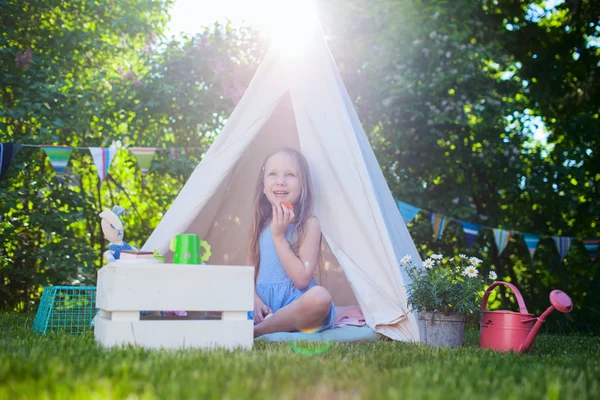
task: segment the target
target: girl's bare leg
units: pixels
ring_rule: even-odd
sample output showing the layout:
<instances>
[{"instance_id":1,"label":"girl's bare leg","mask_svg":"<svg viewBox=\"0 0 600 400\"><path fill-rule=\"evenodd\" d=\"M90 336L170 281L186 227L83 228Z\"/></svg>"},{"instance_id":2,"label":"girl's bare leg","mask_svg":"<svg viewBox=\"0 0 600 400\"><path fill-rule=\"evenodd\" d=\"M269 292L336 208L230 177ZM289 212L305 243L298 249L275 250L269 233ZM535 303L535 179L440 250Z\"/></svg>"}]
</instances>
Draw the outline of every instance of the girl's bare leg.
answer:
<instances>
[{"instance_id":1,"label":"girl's bare leg","mask_svg":"<svg viewBox=\"0 0 600 400\"><path fill-rule=\"evenodd\" d=\"M270 317L265 320L254 327L254 338L268 333L279 332L289 332L299 330L311 330L320 328L324 319L328 314L331 308L332 299L330 293L324 288L320 286L315 286L310 289L294 302L282 308Z\"/></svg>"}]
</instances>

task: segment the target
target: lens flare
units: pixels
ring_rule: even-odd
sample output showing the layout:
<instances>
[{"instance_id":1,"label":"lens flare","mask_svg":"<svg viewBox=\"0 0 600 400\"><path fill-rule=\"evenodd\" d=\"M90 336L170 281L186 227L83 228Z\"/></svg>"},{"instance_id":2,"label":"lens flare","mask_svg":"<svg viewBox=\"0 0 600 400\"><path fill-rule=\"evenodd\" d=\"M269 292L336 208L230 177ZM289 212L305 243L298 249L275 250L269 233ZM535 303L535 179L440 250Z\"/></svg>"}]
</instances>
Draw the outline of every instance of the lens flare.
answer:
<instances>
[{"instance_id":1,"label":"lens flare","mask_svg":"<svg viewBox=\"0 0 600 400\"><path fill-rule=\"evenodd\" d=\"M311 335L311 339L301 340L303 341L291 342L290 345L291 349L295 352L306 355L317 355L325 352L332 346L332 342L323 342L318 334L323 327L319 325L318 327L306 329L307 328L298 330L303 333Z\"/></svg>"},{"instance_id":2,"label":"lens flare","mask_svg":"<svg viewBox=\"0 0 600 400\"><path fill-rule=\"evenodd\" d=\"M314 328L300 329L299 331L303 333L308 333L310 334L319 332L319 330L323 327L316 327Z\"/></svg>"},{"instance_id":3,"label":"lens flare","mask_svg":"<svg viewBox=\"0 0 600 400\"><path fill-rule=\"evenodd\" d=\"M307 355L316 355L321 354L325 352L332 346L333 342L325 342L317 341L313 342L309 341L298 341L296 342L290 342L290 346L293 351L300 354Z\"/></svg>"}]
</instances>

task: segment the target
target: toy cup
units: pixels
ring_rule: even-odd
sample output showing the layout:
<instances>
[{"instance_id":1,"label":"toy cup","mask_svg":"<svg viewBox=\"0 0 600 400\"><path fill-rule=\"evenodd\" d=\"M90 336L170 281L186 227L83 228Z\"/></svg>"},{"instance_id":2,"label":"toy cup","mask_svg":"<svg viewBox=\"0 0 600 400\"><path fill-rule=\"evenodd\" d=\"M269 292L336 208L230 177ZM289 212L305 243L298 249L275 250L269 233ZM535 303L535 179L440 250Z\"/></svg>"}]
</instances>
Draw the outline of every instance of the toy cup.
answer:
<instances>
[{"instance_id":1,"label":"toy cup","mask_svg":"<svg viewBox=\"0 0 600 400\"><path fill-rule=\"evenodd\" d=\"M180 234L171 239L170 246L171 251L174 253L173 262L175 264L200 264L208 260L211 254L211 246L205 241L201 241L199 236L194 234ZM201 248L204 248L204 255L201 254Z\"/></svg>"}]
</instances>

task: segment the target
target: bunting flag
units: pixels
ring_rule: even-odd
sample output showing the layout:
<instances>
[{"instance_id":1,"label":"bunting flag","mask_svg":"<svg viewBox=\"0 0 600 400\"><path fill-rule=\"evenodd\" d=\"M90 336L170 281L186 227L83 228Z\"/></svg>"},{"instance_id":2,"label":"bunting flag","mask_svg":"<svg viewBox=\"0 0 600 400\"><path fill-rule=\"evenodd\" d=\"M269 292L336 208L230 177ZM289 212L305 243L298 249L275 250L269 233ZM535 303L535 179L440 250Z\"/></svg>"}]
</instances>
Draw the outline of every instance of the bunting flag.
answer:
<instances>
[{"instance_id":1,"label":"bunting flag","mask_svg":"<svg viewBox=\"0 0 600 400\"><path fill-rule=\"evenodd\" d=\"M157 148L135 147L129 149L136 158L142 173L142 176L145 178L151 166L152 161Z\"/></svg>"},{"instance_id":2,"label":"bunting flag","mask_svg":"<svg viewBox=\"0 0 600 400\"><path fill-rule=\"evenodd\" d=\"M600 243L600 239L592 238L584 238L583 241L585 247L592 261L595 261L597 256L597 251Z\"/></svg>"},{"instance_id":3,"label":"bunting flag","mask_svg":"<svg viewBox=\"0 0 600 400\"><path fill-rule=\"evenodd\" d=\"M20 150L22 146L19 144L0 143L0 181L8 169L12 161Z\"/></svg>"},{"instance_id":4,"label":"bunting flag","mask_svg":"<svg viewBox=\"0 0 600 400\"><path fill-rule=\"evenodd\" d=\"M567 254L573 239L572 237L558 236L553 236L553 239L555 243L561 258L561 261L565 258Z\"/></svg>"},{"instance_id":5,"label":"bunting flag","mask_svg":"<svg viewBox=\"0 0 600 400\"><path fill-rule=\"evenodd\" d=\"M398 206L403 219L406 224L410 223L415 217L420 210L419 208L403 202L399 201L397 203Z\"/></svg>"},{"instance_id":6,"label":"bunting flag","mask_svg":"<svg viewBox=\"0 0 600 400\"><path fill-rule=\"evenodd\" d=\"M95 163L100 181L100 185L105 180L108 174L108 170L117 151L116 147L106 148L94 147L90 147L89 149Z\"/></svg>"},{"instance_id":7,"label":"bunting flag","mask_svg":"<svg viewBox=\"0 0 600 400\"><path fill-rule=\"evenodd\" d=\"M96 147L78 147L26 144L0 143L0 182L5 175L10 165L22 147L41 147L49 158L59 183L63 181L71 154L74 149L90 151L101 183L107 178L109 168L117 152L117 147L104 148ZM514 234L522 234L531 258L533 258L542 235L497 229L467 222L457 220L462 225L465 236L467 247L471 247L480 230L484 228L493 229L495 242L500 255L504 250ZM171 159L175 160L189 156L190 151L200 147L157 148L153 147L133 147L129 149L136 159L140 168L144 180L151 166L156 151L170 151ZM430 212L430 219L433 225L434 237L439 240L448 224L453 219L430 211L422 209L401 201L396 202L405 224L411 223L420 211ZM580 238L560 236L552 236L562 261L565 258L573 241L578 239L582 241L592 261L596 261L598 248L600 247L600 238Z\"/></svg>"},{"instance_id":8,"label":"bunting flag","mask_svg":"<svg viewBox=\"0 0 600 400\"><path fill-rule=\"evenodd\" d=\"M500 256L512 237L513 233L512 231L497 229L494 228L493 230L495 242L497 246L498 250L498 256Z\"/></svg>"},{"instance_id":9,"label":"bunting flag","mask_svg":"<svg viewBox=\"0 0 600 400\"><path fill-rule=\"evenodd\" d=\"M72 147L64 146L41 146L47 155L56 174L57 180L61 182L66 172L66 168L69 160L70 155L73 149Z\"/></svg>"},{"instance_id":10,"label":"bunting flag","mask_svg":"<svg viewBox=\"0 0 600 400\"><path fill-rule=\"evenodd\" d=\"M534 234L528 233L524 233L523 236L531 258L533 259L534 254L536 250L541 237L542 236Z\"/></svg>"},{"instance_id":11,"label":"bunting flag","mask_svg":"<svg viewBox=\"0 0 600 400\"><path fill-rule=\"evenodd\" d=\"M467 248L469 248L473 243L480 229L480 225L472 223L461 221L460 220L461 225L462 225L466 240Z\"/></svg>"},{"instance_id":12,"label":"bunting flag","mask_svg":"<svg viewBox=\"0 0 600 400\"><path fill-rule=\"evenodd\" d=\"M434 230L433 236L438 240L440 239L445 228L446 228L450 221L450 219L442 215L431 212L431 214L430 219L433 225L433 232Z\"/></svg>"}]
</instances>

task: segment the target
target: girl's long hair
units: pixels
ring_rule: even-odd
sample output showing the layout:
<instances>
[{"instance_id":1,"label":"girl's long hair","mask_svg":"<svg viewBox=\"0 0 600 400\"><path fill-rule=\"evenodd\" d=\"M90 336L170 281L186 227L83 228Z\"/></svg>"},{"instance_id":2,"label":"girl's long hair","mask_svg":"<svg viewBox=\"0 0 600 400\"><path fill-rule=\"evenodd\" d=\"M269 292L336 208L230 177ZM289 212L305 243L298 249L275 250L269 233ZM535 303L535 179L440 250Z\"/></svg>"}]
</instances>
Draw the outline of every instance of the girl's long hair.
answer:
<instances>
[{"instance_id":1,"label":"girl's long hair","mask_svg":"<svg viewBox=\"0 0 600 400\"><path fill-rule=\"evenodd\" d=\"M265 165L269 158L274 155L282 152L291 156L297 163L299 170L299 177L301 184L301 193L298 202L294 208L295 217L293 230L291 236L291 247L295 254L298 254L298 250L305 236L307 228L307 224L313 213L314 199L314 195L308 163L305 157L297 150L290 148L282 148L270 154L264 161L260 172L257 181L254 199L254 215L253 222L250 232L250 236L248 258L249 265L255 266L255 276L258 277L258 270L260 263L259 238L267 223L272 218L272 206L264 193L264 173Z\"/></svg>"}]
</instances>

